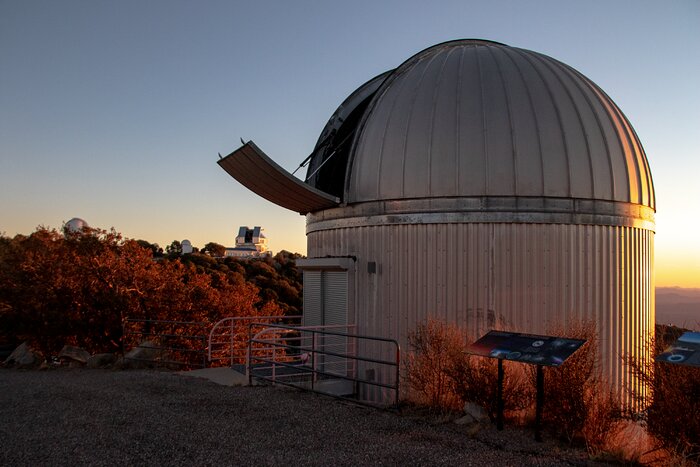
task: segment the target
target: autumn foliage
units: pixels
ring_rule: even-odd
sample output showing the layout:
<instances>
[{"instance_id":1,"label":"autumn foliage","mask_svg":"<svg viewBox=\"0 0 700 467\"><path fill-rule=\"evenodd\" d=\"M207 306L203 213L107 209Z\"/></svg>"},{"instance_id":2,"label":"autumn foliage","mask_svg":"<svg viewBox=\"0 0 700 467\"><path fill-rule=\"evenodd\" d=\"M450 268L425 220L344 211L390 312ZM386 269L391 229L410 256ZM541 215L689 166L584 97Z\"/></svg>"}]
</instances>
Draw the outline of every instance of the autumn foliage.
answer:
<instances>
[{"instance_id":1,"label":"autumn foliage","mask_svg":"<svg viewBox=\"0 0 700 467\"><path fill-rule=\"evenodd\" d=\"M0 338L29 342L47 355L55 354L64 344L78 345L94 352L119 351L122 344L122 325L126 317L156 320L194 321L212 323L225 316L277 315L296 311L301 288L295 270L279 264L290 260L286 257L257 261L244 262L232 259L228 262L218 261L205 255L192 255L188 258L154 258L153 251L136 241L124 239L117 232L86 228L79 233L39 228L29 236L0 237ZM251 278L246 268L261 270ZM282 277L280 271L285 272L290 277Z\"/></svg>"}]
</instances>

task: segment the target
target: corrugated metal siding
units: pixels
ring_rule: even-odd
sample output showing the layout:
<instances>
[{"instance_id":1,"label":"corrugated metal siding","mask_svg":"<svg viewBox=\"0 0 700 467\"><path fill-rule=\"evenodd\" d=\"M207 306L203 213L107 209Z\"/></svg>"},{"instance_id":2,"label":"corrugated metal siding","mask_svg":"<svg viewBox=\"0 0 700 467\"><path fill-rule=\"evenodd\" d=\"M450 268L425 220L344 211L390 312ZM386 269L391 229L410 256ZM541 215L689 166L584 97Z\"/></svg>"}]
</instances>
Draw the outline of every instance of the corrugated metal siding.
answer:
<instances>
[{"instance_id":1,"label":"corrugated metal siding","mask_svg":"<svg viewBox=\"0 0 700 467\"><path fill-rule=\"evenodd\" d=\"M358 333L396 338L407 349L407 334L429 316L455 324L465 329L471 341L493 328L536 333L546 333L581 320L595 320L599 329L603 371L617 390L639 388L622 361L623 355L642 355L654 328L653 263L653 231L628 227L539 224L487 224L467 223L377 226L348 228L308 233L308 256L330 256L352 255L357 257L355 310ZM377 262L377 274L367 274L367 261Z\"/></svg>"}]
</instances>

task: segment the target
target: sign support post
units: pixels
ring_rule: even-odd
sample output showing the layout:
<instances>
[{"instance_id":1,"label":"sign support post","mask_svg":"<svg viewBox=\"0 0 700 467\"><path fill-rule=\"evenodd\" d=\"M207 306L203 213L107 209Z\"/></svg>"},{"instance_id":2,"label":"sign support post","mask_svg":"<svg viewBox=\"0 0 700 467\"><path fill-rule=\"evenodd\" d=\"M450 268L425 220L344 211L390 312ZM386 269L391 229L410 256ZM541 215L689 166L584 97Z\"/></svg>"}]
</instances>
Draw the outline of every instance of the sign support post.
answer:
<instances>
[{"instance_id":1,"label":"sign support post","mask_svg":"<svg viewBox=\"0 0 700 467\"><path fill-rule=\"evenodd\" d=\"M544 399L544 380L543 365L537 365L536 382L536 398L535 431L535 441L542 442L541 429L541 422Z\"/></svg>"},{"instance_id":2,"label":"sign support post","mask_svg":"<svg viewBox=\"0 0 700 467\"><path fill-rule=\"evenodd\" d=\"M503 359L499 357L498 362L498 376L497 399L497 428L500 432L503 430L504 406L503 394L504 376Z\"/></svg>"}]
</instances>

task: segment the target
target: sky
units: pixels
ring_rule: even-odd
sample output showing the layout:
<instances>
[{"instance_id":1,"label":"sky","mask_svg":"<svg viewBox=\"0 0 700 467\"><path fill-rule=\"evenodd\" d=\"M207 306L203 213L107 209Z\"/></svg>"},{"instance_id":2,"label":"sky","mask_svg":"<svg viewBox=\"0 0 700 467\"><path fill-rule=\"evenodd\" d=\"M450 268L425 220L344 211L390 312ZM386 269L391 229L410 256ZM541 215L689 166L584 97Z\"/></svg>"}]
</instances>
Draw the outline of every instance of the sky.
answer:
<instances>
[{"instance_id":1,"label":"sky","mask_svg":"<svg viewBox=\"0 0 700 467\"><path fill-rule=\"evenodd\" d=\"M262 225L273 249L306 253L305 218L266 201L241 186L217 165L218 153L226 155L240 146L240 139L252 140L280 165L292 172L311 151L324 125L341 101L361 84L433 44L460 38L482 38L540 52L573 66L605 90L628 117L640 137L650 163L657 195L656 238L656 282L658 286L700 287L700 154L700 4L697 0L651 1L413 1L185 1L169 0L73 1L0 1L0 235L29 234L39 226L58 227L75 216L85 219L92 227L114 228L126 237L168 245L174 240L188 239L198 248L211 241L232 247L239 225Z\"/></svg>"}]
</instances>

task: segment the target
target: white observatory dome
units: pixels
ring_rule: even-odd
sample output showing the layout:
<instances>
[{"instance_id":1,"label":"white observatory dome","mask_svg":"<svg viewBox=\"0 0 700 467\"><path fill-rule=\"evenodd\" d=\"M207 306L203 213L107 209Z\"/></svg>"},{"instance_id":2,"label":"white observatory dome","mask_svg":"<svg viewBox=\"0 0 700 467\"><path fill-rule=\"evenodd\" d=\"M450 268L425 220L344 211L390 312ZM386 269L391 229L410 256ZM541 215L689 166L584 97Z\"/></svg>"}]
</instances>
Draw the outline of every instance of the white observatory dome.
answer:
<instances>
[{"instance_id":1,"label":"white observatory dome","mask_svg":"<svg viewBox=\"0 0 700 467\"><path fill-rule=\"evenodd\" d=\"M192 243L188 240L186 239L181 242L182 254L190 254L193 252L193 248Z\"/></svg>"},{"instance_id":2,"label":"white observatory dome","mask_svg":"<svg viewBox=\"0 0 700 467\"><path fill-rule=\"evenodd\" d=\"M73 218L66 222L64 228L68 232L74 233L82 231L85 228L89 228L88 223L84 220L80 218Z\"/></svg>"}]
</instances>

